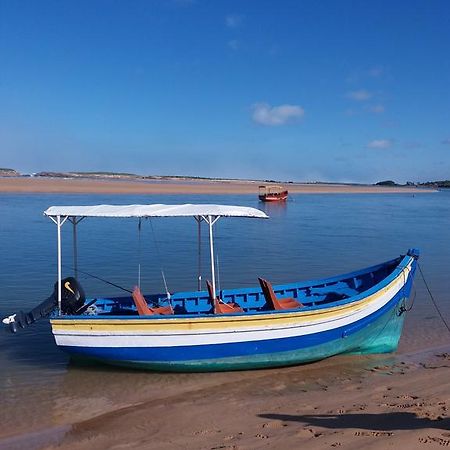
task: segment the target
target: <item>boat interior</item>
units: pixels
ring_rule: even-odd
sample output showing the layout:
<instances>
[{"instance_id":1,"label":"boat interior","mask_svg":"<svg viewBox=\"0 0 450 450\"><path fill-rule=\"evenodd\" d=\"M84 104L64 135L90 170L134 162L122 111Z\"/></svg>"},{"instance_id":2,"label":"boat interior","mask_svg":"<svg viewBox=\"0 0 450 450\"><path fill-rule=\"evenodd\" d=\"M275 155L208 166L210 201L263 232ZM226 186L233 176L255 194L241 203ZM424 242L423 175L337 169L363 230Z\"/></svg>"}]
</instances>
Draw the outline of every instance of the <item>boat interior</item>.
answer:
<instances>
[{"instance_id":1,"label":"boat interior","mask_svg":"<svg viewBox=\"0 0 450 450\"><path fill-rule=\"evenodd\" d=\"M142 295L139 288L135 288L132 296L105 298L87 299L95 304L94 308L89 308L85 314L105 316L123 316L136 315L141 316L158 315L183 315L228 314L235 313L239 314L263 312L274 310L293 310L302 308L317 309L353 301L355 297L373 287L391 274L398 266L402 258L400 257L385 263L355 272L327 279L286 284L272 286L269 281L259 278L260 287L255 287L232 289L223 289L216 293L216 298L213 297L211 287L204 291L180 292L171 294L170 298L165 294Z\"/></svg>"}]
</instances>

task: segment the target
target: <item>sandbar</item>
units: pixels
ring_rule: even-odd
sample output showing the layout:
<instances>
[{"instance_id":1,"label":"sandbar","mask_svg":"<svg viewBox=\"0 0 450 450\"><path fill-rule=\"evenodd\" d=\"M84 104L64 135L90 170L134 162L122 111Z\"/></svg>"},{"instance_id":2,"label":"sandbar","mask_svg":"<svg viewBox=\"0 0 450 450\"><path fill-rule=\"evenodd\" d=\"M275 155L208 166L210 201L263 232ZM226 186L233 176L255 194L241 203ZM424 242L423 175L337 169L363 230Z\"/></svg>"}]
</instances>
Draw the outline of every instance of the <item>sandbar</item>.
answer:
<instances>
[{"instance_id":1,"label":"sandbar","mask_svg":"<svg viewBox=\"0 0 450 450\"><path fill-rule=\"evenodd\" d=\"M184 180L122 180L66 178L32 177L5 177L0 179L0 192L5 193L70 193L103 194L226 194L257 194L259 184L271 184L258 181L222 180L194 180L190 179ZM295 183L287 183L283 185L293 194L371 194L404 193L408 194L436 192L434 189L395 186L391 187L368 185L328 184L315 183L311 184Z\"/></svg>"}]
</instances>

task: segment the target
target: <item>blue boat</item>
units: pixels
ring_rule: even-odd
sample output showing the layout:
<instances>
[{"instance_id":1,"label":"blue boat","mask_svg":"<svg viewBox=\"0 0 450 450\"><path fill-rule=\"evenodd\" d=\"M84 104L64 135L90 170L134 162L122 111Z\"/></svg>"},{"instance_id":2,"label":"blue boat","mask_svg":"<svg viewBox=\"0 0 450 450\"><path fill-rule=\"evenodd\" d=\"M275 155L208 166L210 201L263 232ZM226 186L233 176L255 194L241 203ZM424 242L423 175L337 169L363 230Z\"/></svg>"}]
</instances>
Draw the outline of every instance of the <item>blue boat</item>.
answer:
<instances>
[{"instance_id":1,"label":"blue boat","mask_svg":"<svg viewBox=\"0 0 450 450\"><path fill-rule=\"evenodd\" d=\"M13 315L3 321L11 327L24 326L57 306L58 313L50 319L56 343L61 349L74 357L108 364L160 371L215 371L253 369L301 364L340 354L385 353L395 351L399 341L419 255L418 249L410 249L406 254L380 264L331 278L272 286L268 280L259 279L259 287L216 290L214 260L213 225L221 217L268 218L263 212L252 208L218 205L99 205L52 207L45 212L57 225L59 274L54 293L46 305L25 315ZM205 289L189 292L155 294L143 296L138 286L128 295L121 297L88 299L75 278L62 279L61 260L61 227L67 219L76 227L82 217L133 217L140 220L146 217L181 217L190 216L196 218L199 228L203 222L209 226L211 266L211 281Z\"/></svg>"}]
</instances>

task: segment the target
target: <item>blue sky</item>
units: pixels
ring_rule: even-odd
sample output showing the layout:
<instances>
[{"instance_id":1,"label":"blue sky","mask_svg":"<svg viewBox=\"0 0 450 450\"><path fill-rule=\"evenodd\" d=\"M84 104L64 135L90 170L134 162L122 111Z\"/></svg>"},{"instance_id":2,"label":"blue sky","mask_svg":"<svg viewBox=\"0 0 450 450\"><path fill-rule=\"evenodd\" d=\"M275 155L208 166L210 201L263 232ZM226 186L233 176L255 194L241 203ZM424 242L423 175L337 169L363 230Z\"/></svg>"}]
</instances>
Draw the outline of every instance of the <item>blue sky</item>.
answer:
<instances>
[{"instance_id":1,"label":"blue sky","mask_svg":"<svg viewBox=\"0 0 450 450\"><path fill-rule=\"evenodd\" d=\"M160 175L183 175L311 181L374 182L384 179L420 181L450 178L450 1L404 1L198 0L107 0L0 0L0 167L12 167L24 172L82 170L118 171Z\"/></svg>"}]
</instances>

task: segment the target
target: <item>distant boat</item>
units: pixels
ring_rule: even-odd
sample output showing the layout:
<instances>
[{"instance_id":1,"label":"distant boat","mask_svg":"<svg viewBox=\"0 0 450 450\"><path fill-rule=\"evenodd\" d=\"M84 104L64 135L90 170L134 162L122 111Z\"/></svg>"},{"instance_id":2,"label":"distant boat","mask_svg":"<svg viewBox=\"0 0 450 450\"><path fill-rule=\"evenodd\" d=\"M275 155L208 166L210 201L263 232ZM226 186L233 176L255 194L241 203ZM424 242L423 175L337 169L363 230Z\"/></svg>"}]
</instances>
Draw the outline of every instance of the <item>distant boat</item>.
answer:
<instances>
[{"instance_id":1,"label":"distant boat","mask_svg":"<svg viewBox=\"0 0 450 450\"><path fill-rule=\"evenodd\" d=\"M360 270L331 278L272 286L267 280L259 278L259 286L216 290L213 236L213 225L221 217L269 218L263 211L248 207L217 205L188 205L126 205L58 206L49 208L45 213L57 226L57 256L58 278L52 295L29 313L20 312L2 320L14 332L49 314L55 343L71 356L96 362L160 371L214 371L252 369L292 365L315 361L339 354L390 353L397 348L404 320L407 300L410 294L419 254L415 248L392 260ZM199 273L197 291L143 295L138 287L125 296L87 298L77 280L76 226L84 219L93 217L136 218L140 234L142 219L156 217L192 217L197 221L199 237L202 222L208 226L211 269L211 282L207 282L207 290L201 290L201 277ZM62 278L62 227L67 220L73 224L75 278ZM283 262L266 260L268 265ZM137 278L140 285L140 264Z\"/></svg>"},{"instance_id":2,"label":"distant boat","mask_svg":"<svg viewBox=\"0 0 450 450\"><path fill-rule=\"evenodd\" d=\"M269 202L286 201L288 196L288 190L280 186L266 185L260 185L259 188L259 200L265 202Z\"/></svg>"}]
</instances>

